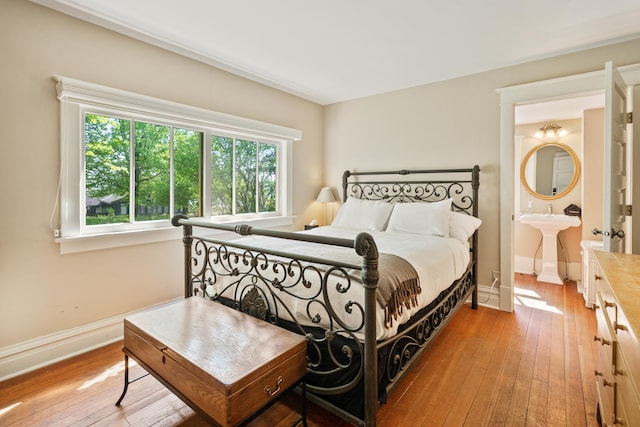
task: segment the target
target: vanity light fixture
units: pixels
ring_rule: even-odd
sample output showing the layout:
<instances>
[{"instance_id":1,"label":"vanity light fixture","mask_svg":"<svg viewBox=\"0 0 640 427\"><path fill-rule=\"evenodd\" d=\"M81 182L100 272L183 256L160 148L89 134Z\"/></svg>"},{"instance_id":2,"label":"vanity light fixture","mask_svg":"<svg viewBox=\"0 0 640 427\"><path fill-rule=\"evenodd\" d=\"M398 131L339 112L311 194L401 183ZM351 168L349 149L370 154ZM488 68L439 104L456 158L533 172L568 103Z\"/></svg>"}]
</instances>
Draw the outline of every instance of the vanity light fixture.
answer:
<instances>
[{"instance_id":1,"label":"vanity light fixture","mask_svg":"<svg viewBox=\"0 0 640 427\"><path fill-rule=\"evenodd\" d=\"M567 135L568 131L564 129L559 125L554 123L546 124L537 131L534 136L539 139L547 141L554 141L558 139Z\"/></svg>"}]
</instances>

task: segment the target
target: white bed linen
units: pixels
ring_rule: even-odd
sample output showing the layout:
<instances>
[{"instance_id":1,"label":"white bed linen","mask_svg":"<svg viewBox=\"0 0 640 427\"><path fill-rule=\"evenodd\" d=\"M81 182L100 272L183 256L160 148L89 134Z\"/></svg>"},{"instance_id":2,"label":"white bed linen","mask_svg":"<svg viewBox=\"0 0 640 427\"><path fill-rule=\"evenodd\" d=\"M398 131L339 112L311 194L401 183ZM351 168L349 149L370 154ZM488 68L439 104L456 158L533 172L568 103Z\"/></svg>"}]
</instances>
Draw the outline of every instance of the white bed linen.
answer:
<instances>
[{"instance_id":1,"label":"white bed linen","mask_svg":"<svg viewBox=\"0 0 640 427\"><path fill-rule=\"evenodd\" d=\"M398 255L410 263L418 274L421 290L418 300L419 305L403 312L389 328L385 326L384 308L377 304L377 324L376 336L378 340L393 336L397 331L398 326L410 319L412 315L432 301L455 280L461 277L467 268L470 256L468 248L459 241L453 238L385 231L362 230L333 226L325 226L306 231L311 234L349 239L353 239L359 232L366 232L372 235L378 248L378 252ZM239 239L243 243L249 245L334 260L361 266L362 258L356 254L354 249L336 247L305 242L277 239L259 236L250 236ZM335 307L343 307L349 300L356 300L363 304L364 300L363 288L360 283L355 283L346 295L332 291L331 300ZM288 306L295 310L298 319L306 319L307 303L294 298L289 299L285 298ZM348 324L353 325L362 320L358 313L354 313L351 320L348 315L344 318ZM301 285L295 289L302 293L306 292ZM300 322L305 325L318 326L310 323ZM364 334L357 334L361 339ZM329 289L336 288L330 285ZM217 287L222 286L220 282Z\"/></svg>"}]
</instances>

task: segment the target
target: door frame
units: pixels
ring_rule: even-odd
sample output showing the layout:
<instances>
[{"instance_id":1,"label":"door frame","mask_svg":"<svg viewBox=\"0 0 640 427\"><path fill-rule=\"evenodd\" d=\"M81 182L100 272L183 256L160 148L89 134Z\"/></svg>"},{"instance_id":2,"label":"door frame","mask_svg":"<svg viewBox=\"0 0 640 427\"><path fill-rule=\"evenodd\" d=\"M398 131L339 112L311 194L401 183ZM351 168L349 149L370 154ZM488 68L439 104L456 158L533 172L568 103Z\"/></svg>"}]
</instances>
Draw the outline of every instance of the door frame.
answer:
<instances>
[{"instance_id":1,"label":"door frame","mask_svg":"<svg viewBox=\"0 0 640 427\"><path fill-rule=\"evenodd\" d=\"M601 229L603 233L603 250L607 252L626 252L625 246L632 237L630 231L630 223L623 212L623 205L628 205L631 187L629 158L633 155L631 137L628 130L633 128L626 123L626 113L631 110L629 106L629 85L613 63L610 61L605 64L605 104L604 127L604 191L604 199L603 224ZM622 238L615 237L610 234L615 229L627 234ZM625 164L619 165L622 159Z\"/></svg>"},{"instance_id":2,"label":"door frame","mask_svg":"<svg viewBox=\"0 0 640 427\"><path fill-rule=\"evenodd\" d=\"M515 167L514 146L515 112L515 106L573 97L604 93L604 63L602 70L496 89L500 96L500 233L500 293L499 309L505 311L513 312L514 302L514 256L513 252L514 242L514 225L515 215L513 202L515 185L514 180ZM640 85L640 63L618 68L628 85ZM640 132L635 132L633 136L633 142L640 140ZM640 226L636 225L635 230L639 231ZM634 114L640 115L640 111ZM636 146L640 147L640 142Z\"/></svg>"}]
</instances>

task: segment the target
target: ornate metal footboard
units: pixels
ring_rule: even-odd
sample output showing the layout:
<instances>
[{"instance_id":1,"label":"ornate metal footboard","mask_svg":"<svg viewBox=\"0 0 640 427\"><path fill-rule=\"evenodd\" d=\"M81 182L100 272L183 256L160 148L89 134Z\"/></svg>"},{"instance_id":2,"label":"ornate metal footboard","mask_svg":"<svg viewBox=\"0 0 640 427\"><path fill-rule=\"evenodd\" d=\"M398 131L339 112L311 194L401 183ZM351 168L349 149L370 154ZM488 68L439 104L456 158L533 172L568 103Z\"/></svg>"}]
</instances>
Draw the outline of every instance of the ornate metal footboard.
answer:
<instances>
[{"instance_id":1,"label":"ornate metal footboard","mask_svg":"<svg viewBox=\"0 0 640 427\"><path fill-rule=\"evenodd\" d=\"M356 424L374 426L379 402L384 401L387 392L393 389L417 355L423 350L469 295L473 295L473 308L477 307L476 273L477 265L477 231L470 241L471 261L463 277L441 294L435 302L422 310L392 338L376 343L376 291L378 279L378 251L374 239L367 233L362 233L352 240L278 231L255 229L245 225L235 226L194 220L178 215L171 220L174 226L182 226L185 261L185 297L196 295L216 300L270 322L301 333L307 337L308 375L307 391L313 400ZM427 202L453 198L453 209L477 216L477 201L479 167L442 171L346 172L343 177L344 194L362 198L397 202L416 201ZM348 259L335 261L216 238L222 231L233 232L243 236L261 236L347 248L359 255L359 262ZM447 176L441 180L372 180L348 181L364 175L403 175ZM357 392L356 400L365 403L362 412L345 409L339 398ZM460 173L471 177L467 179L450 178Z\"/></svg>"},{"instance_id":2,"label":"ornate metal footboard","mask_svg":"<svg viewBox=\"0 0 640 427\"><path fill-rule=\"evenodd\" d=\"M375 242L369 234L361 233L354 239L339 239L293 233L254 229L250 227L205 223L178 215L172 219L173 226L182 226L185 257L185 298L195 294L221 302L275 324L297 331L307 337L308 374L314 380L307 382L307 392L320 396L340 395L354 389L364 380L366 393L373 409L366 424L375 426L375 412L377 408L377 369L375 324L378 254ZM235 232L243 236L257 235L351 248L362 258L360 265L291 254L192 234L194 227ZM344 305L337 305L329 295L330 286L347 301ZM364 289L364 300L347 296L357 288ZM211 290L216 284L223 284L217 290Z\"/></svg>"}]
</instances>

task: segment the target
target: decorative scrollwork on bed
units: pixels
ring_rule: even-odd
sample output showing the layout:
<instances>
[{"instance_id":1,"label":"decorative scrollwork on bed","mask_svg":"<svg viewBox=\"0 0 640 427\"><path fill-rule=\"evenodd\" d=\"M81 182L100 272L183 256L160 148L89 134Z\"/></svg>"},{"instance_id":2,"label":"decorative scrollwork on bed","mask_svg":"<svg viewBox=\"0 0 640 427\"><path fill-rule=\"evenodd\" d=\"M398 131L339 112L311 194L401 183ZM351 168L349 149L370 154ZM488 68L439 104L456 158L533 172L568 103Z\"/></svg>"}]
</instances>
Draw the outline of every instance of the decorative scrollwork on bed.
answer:
<instances>
[{"instance_id":1,"label":"decorative scrollwork on bed","mask_svg":"<svg viewBox=\"0 0 640 427\"><path fill-rule=\"evenodd\" d=\"M444 180L440 181L432 180L428 182L420 181L400 181L396 179L390 180L383 177L377 180L355 181L351 178L361 175L374 175L385 176L427 173L456 173L460 170L434 171L417 171L399 170L401 171L375 173L346 171L343 175L343 186L344 202L349 196L361 199L403 203L412 202L435 202L447 199L452 199L452 209L456 211L471 213L474 205L474 199L465 186L475 186L474 180Z\"/></svg>"}]
</instances>

